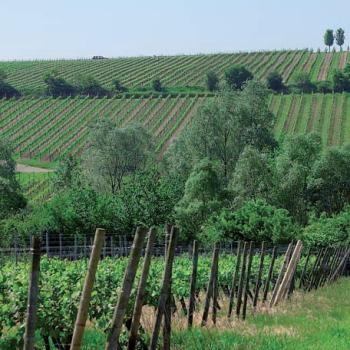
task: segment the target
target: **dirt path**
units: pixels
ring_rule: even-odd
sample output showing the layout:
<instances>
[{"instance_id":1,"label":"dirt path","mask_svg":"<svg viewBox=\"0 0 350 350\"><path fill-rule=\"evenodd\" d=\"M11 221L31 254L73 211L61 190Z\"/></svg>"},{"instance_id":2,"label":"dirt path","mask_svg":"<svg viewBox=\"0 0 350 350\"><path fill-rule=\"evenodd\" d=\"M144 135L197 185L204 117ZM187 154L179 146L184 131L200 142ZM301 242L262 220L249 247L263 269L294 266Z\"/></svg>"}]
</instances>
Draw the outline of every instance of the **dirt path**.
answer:
<instances>
[{"instance_id":1,"label":"dirt path","mask_svg":"<svg viewBox=\"0 0 350 350\"><path fill-rule=\"evenodd\" d=\"M333 55L332 53L326 53L325 57L320 70L317 80L319 81L323 81L327 79L327 77L328 71L332 61Z\"/></svg>"},{"instance_id":2,"label":"dirt path","mask_svg":"<svg viewBox=\"0 0 350 350\"><path fill-rule=\"evenodd\" d=\"M51 169L46 169L42 168L34 167L21 164L17 164L16 167L16 172L23 173L47 173L55 171Z\"/></svg>"},{"instance_id":3,"label":"dirt path","mask_svg":"<svg viewBox=\"0 0 350 350\"><path fill-rule=\"evenodd\" d=\"M346 65L347 61L348 53L348 51L345 51L341 53L339 65L339 69L344 69Z\"/></svg>"}]
</instances>

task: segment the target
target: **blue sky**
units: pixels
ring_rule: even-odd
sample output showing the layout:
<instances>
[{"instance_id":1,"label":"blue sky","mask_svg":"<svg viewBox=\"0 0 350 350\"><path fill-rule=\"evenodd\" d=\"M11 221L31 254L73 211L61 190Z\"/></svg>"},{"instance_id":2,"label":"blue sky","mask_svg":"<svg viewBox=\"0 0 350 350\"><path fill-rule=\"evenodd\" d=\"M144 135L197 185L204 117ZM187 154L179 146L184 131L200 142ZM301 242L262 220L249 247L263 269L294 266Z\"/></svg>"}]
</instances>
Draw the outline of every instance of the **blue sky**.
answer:
<instances>
[{"instance_id":1,"label":"blue sky","mask_svg":"<svg viewBox=\"0 0 350 350\"><path fill-rule=\"evenodd\" d=\"M346 30L350 45L350 0L283 0L218 0L214 1L202 0L176 0L171 1L161 0L94 0L2 0L0 14L0 59L55 58L66 58L89 57L93 55L103 55L107 57L163 54L227 52L290 48L323 47L322 36L325 29L342 27Z\"/></svg>"}]
</instances>

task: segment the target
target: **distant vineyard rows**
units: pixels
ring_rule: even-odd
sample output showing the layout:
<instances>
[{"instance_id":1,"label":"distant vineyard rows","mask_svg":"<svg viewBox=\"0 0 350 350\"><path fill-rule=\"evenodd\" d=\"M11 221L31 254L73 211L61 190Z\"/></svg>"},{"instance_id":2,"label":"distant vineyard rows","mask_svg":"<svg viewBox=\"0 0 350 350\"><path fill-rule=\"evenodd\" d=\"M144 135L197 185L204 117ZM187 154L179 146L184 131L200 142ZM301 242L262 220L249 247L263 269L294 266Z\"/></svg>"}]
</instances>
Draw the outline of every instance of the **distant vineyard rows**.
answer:
<instances>
[{"instance_id":1,"label":"distant vineyard rows","mask_svg":"<svg viewBox=\"0 0 350 350\"><path fill-rule=\"evenodd\" d=\"M8 74L9 82L22 91L29 91L44 87L43 77L47 72L56 71L68 80L72 80L79 75L90 75L96 78L104 87L111 87L113 78L119 78L124 85L131 87L141 87L149 84L155 77L160 78L164 86L203 86L205 74L211 69L223 78L224 71L233 64L242 64L252 71L257 79L264 79L270 71L280 72L288 84L298 72L304 71L309 73L313 81L328 80L335 68L344 68L349 58L348 51L327 53L321 52L299 51L278 51L224 54L164 56L121 58L98 60L90 60L86 59L72 60L14 61L0 62L0 68Z\"/></svg>"},{"instance_id":2,"label":"distant vineyard rows","mask_svg":"<svg viewBox=\"0 0 350 350\"><path fill-rule=\"evenodd\" d=\"M122 126L135 122L142 123L151 133L154 137L157 153L162 154L178 134L188 123L196 112L199 106L213 97L193 96L180 96L174 97L122 98L105 98L101 99L83 98L56 99L50 98L25 98L18 100L0 100L0 135L11 140L15 148L16 154L22 158L38 159L44 161L52 161L68 154L79 155L86 144L90 124L99 118L110 118L115 121L117 125ZM278 138L287 133L300 134L315 131L321 135L325 146L340 145L350 141L350 94L345 94L271 95L270 100L270 107L276 116L275 133Z\"/></svg>"}]
</instances>

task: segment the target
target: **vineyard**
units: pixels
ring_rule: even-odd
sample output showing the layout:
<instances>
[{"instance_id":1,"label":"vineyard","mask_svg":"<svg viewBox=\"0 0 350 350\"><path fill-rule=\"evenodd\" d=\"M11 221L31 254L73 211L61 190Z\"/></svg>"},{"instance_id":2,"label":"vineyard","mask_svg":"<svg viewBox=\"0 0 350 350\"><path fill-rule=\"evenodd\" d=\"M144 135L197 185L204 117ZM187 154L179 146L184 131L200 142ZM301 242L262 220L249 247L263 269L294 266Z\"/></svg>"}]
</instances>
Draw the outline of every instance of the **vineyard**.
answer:
<instances>
[{"instance_id":1,"label":"vineyard","mask_svg":"<svg viewBox=\"0 0 350 350\"><path fill-rule=\"evenodd\" d=\"M16 260L9 258L10 251L5 252L0 279L0 346L1 336L16 335L13 345L19 344L24 323L29 326L32 313L26 313L27 289L31 295L30 303L34 302L38 313L37 329L44 340L46 349L54 349L50 346L51 340L58 349L80 348L79 344L87 319L90 325L102 333L112 329L108 342L108 349L114 349L119 341L126 345L124 336L119 339L124 319L126 325L123 334L130 332L128 349L135 349L136 342L130 343L133 333L133 326L136 316L140 336L136 341L144 344L150 342L150 349L156 349L160 326L156 321L164 316L164 327L173 318L182 317L187 326L214 325L219 319L244 318L250 313L255 314L260 306L273 307L297 289L309 291L330 283L345 272L350 251L348 247L332 247L306 251L300 242L286 246L270 247L263 243L260 247L247 242L231 245L231 250L223 249L216 243L211 258L210 250L199 248L195 241L191 254L176 254L176 230L172 231L167 246L166 258L153 256L155 231L151 229L143 260L141 258L146 230L140 230L136 233L129 257L104 256L97 268L104 244L104 230L97 229L94 244L87 249L91 255L90 262L83 258L71 261L45 256L40 259L40 250L45 254L45 246L40 247L40 240L34 239L32 264L24 251L16 254ZM40 263L40 280L39 289L33 289L39 279L33 277L29 289L28 272L39 274L38 265ZM33 298L35 290L41 294L37 304ZM112 315L115 304L118 311L119 319ZM170 305L163 303L169 295ZM82 312L83 303L89 308ZM211 320L209 307L212 299ZM167 331L162 334L164 342ZM136 313L136 304L141 308ZM76 330L82 326L82 332ZM131 326L126 326L132 319ZM75 320L76 327L73 335Z\"/></svg>"},{"instance_id":2,"label":"vineyard","mask_svg":"<svg viewBox=\"0 0 350 350\"><path fill-rule=\"evenodd\" d=\"M99 118L110 118L120 127L136 122L142 123L153 135L157 153L163 153L178 134L188 123L195 114L199 106L214 97L200 95L188 96L152 96L145 98L79 98L23 98L19 100L0 100L0 134L12 141L16 153L20 158L35 159L43 161L52 161L69 154L78 155L83 151L89 131L89 125ZM276 116L275 133L278 138L284 134L302 134L315 131L321 134L324 146L341 145L350 140L350 94L336 94L270 95L270 109Z\"/></svg>"},{"instance_id":3,"label":"vineyard","mask_svg":"<svg viewBox=\"0 0 350 350\"><path fill-rule=\"evenodd\" d=\"M329 80L335 68L344 68L349 59L348 51L327 53L321 52L315 53L305 50L298 51L278 51L224 54L168 56L140 57L97 60L84 59L72 60L14 61L0 62L0 70L4 70L8 74L9 82L21 91L26 92L44 88L43 76L54 70L68 80L72 80L79 75L89 75L95 77L103 86L111 88L113 78L119 78L126 87L142 87L148 85L156 77L160 79L165 86L204 86L204 77L209 70L213 70L222 78L225 70L234 64L242 64L252 72L256 78L263 80L272 71L278 71L282 75L285 82L290 83L298 72L304 71L310 74L313 81Z\"/></svg>"}]
</instances>

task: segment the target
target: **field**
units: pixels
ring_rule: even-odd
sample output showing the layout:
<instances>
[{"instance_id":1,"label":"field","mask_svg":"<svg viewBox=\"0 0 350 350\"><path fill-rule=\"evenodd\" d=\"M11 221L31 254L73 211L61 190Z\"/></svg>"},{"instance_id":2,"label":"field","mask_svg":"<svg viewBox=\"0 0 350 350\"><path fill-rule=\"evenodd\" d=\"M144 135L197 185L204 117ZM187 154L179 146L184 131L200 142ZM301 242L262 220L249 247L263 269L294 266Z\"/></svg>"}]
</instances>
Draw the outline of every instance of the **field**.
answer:
<instances>
[{"instance_id":1,"label":"field","mask_svg":"<svg viewBox=\"0 0 350 350\"><path fill-rule=\"evenodd\" d=\"M44 88L43 78L45 74L54 70L61 74L65 79L72 80L79 75L90 75L94 77L104 86L110 88L114 78L120 79L123 84L130 88L147 86L155 77L160 78L164 86L192 86L204 86L204 76L210 70L216 71L219 76L223 78L224 71L233 64L242 64L252 71L256 78L263 80L269 72L275 70L282 74L285 82L290 83L298 72L304 71L309 72L313 81L317 81L329 79L333 70L337 68L343 68L349 59L348 51L327 53L321 52L315 53L305 50L297 51L274 51L231 53L204 55L188 55L118 58L101 60L82 59L72 60L56 60L16 61L0 62L0 68L8 74L9 82L23 92L30 92Z\"/></svg>"},{"instance_id":2,"label":"field","mask_svg":"<svg viewBox=\"0 0 350 350\"><path fill-rule=\"evenodd\" d=\"M78 97L65 99L43 98L23 98L19 100L0 100L0 134L12 141L17 156L24 159L37 159L45 162L56 160L68 154L79 155L85 146L91 123L99 118L111 118L121 127L134 122L142 123L154 137L157 153L162 154L183 128L188 124L200 105L213 98L209 96L197 95L190 96L186 95L170 96L165 97L157 96L142 98L105 98L99 99ZM278 138L285 134L302 134L315 131L321 135L325 146L341 145L350 141L350 94L338 94L273 95L270 99L270 107L276 116L275 133Z\"/></svg>"}]
</instances>

